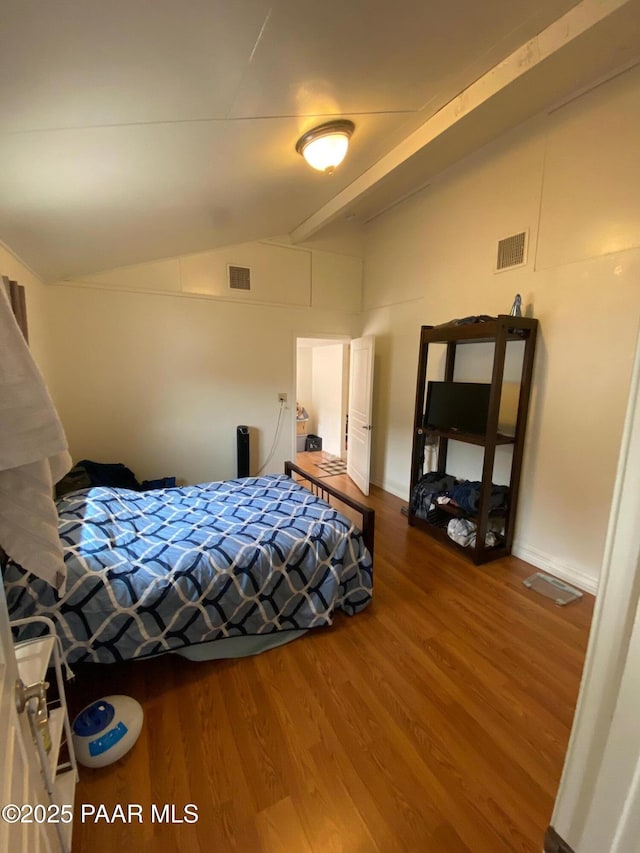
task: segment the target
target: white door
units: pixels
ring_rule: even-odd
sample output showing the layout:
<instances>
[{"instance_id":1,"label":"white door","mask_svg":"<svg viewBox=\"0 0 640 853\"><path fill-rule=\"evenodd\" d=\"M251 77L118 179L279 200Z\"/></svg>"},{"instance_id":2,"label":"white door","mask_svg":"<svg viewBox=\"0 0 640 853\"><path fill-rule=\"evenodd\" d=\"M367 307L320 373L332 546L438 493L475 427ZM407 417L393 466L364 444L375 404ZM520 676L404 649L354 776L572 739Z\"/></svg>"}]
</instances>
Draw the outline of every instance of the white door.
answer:
<instances>
[{"instance_id":1,"label":"white door","mask_svg":"<svg viewBox=\"0 0 640 853\"><path fill-rule=\"evenodd\" d=\"M350 355L350 370L349 381L347 474L365 495L369 494L372 427L372 401L374 362L374 348L375 340L373 335L351 340Z\"/></svg>"},{"instance_id":2,"label":"white door","mask_svg":"<svg viewBox=\"0 0 640 853\"><path fill-rule=\"evenodd\" d=\"M29 805L34 806L39 803L46 805L49 801L42 780L38 758L32 741L29 723L26 713L18 714L15 702L15 689L18 673L9 624L3 585L0 578L0 754L2 758L2 779L0 785L0 809L4 809L0 818L0 851L10 851L14 853L38 853L43 850L52 853L60 850L54 823L41 822L42 814L38 811L29 813Z\"/></svg>"}]
</instances>

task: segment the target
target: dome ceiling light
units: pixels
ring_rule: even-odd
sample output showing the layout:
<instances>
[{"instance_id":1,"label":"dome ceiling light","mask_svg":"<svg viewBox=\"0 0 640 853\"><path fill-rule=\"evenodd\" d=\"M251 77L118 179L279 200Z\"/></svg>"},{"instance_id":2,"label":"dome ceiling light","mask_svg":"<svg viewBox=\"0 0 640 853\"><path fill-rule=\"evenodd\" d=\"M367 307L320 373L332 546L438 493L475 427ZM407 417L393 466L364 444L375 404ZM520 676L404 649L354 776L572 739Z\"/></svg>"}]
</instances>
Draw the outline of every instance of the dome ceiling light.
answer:
<instances>
[{"instance_id":1,"label":"dome ceiling light","mask_svg":"<svg viewBox=\"0 0 640 853\"><path fill-rule=\"evenodd\" d=\"M335 169L343 160L347 152L350 138L355 128L354 123L348 120L336 120L319 126L305 133L296 144L296 151L302 155L312 168L331 175Z\"/></svg>"}]
</instances>

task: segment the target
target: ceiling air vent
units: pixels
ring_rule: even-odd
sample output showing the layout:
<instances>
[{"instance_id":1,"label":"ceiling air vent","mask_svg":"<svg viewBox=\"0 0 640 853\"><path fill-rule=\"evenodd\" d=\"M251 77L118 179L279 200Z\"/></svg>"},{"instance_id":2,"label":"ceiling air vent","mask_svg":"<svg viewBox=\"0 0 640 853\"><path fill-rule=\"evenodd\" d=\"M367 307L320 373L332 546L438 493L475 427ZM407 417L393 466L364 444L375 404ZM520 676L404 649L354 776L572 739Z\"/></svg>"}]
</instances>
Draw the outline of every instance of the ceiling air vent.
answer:
<instances>
[{"instance_id":1,"label":"ceiling air vent","mask_svg":"<svg viewBox=\"0 0 640 853\"><path fill-rule=\"evenodd\" d=\"M250 276L251 272L250 268L232 265L228 265L228 276L230 289L249 291L251 290Z\"/></svg>"},{"instance_id":2,"label":"ceiling air vent","mask_svg":"<svg viewBox=\"0 0 640 853\"><path fill-rule=\"evenodd\" d=\"M527 257L527 237L528 233L526 230L521 232L499 240L497 250L496 272L525 265Z\"/></svg>"}]
</instances>

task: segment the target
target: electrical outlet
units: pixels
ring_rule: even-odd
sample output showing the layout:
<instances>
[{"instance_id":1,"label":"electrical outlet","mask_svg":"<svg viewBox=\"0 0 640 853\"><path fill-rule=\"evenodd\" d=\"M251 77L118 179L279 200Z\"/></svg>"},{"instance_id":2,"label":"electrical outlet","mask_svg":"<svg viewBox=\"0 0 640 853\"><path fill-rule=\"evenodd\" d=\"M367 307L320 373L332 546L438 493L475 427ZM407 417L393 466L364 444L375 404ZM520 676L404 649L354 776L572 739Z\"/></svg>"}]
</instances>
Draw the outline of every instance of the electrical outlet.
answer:
<instances>
[{"instance_id":1,"label":"electrical outlet","mask_svg":"<svg viewBox=\"0 0 640 853\"><path fill-rule=\"evenodd\" d=\"M278 395L278 402L281 403L287 403L287 393L281 392Z\"/></svg>"}]
</instances>

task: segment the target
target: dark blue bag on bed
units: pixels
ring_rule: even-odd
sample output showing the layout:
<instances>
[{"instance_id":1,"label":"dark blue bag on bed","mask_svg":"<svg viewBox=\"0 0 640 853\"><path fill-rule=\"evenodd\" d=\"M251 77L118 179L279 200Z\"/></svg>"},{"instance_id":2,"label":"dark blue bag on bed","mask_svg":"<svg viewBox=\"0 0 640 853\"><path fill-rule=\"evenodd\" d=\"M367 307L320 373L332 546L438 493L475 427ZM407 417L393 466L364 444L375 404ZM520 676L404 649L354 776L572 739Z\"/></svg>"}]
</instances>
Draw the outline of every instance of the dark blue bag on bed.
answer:
<instances>
[{"instance_id":1,"label":"dark blue bag on bed","mask_svg":"<svg viewBox=\"0 0 640 853\"><path fill-rule=\"evenodd\" d=\"M176 477L163 477L163 478L151 480L143 480L141 486L141 490L150 490L176 487Z\"/></svg>"},{"instance_id":2,"label":"dark blue bag on bed","mask_svg":"<svg viewBox=\"0 0 640 853\"><path fill-rule=\"evenodd\" d=\"M69 492L93 486L108 486L139 491L141 486L132 471L122 463L100 463L89 460L82 460L75 465L56 486L56 497L61 497Z\"/></svg>"},{"instance_id":3,"label":"dark blue bag on bed","mask_svg":"<svg viewBox=\"0 0 640 853\"><path fill-rule=\"evenodd\" d=\"M137 480L133 472L122 463L99 463L88 460L82 460L74 467L81 467L85 469L93 486L106 486L136 490L140 490L140 484Z\"/></svg>"}]
</instances>

